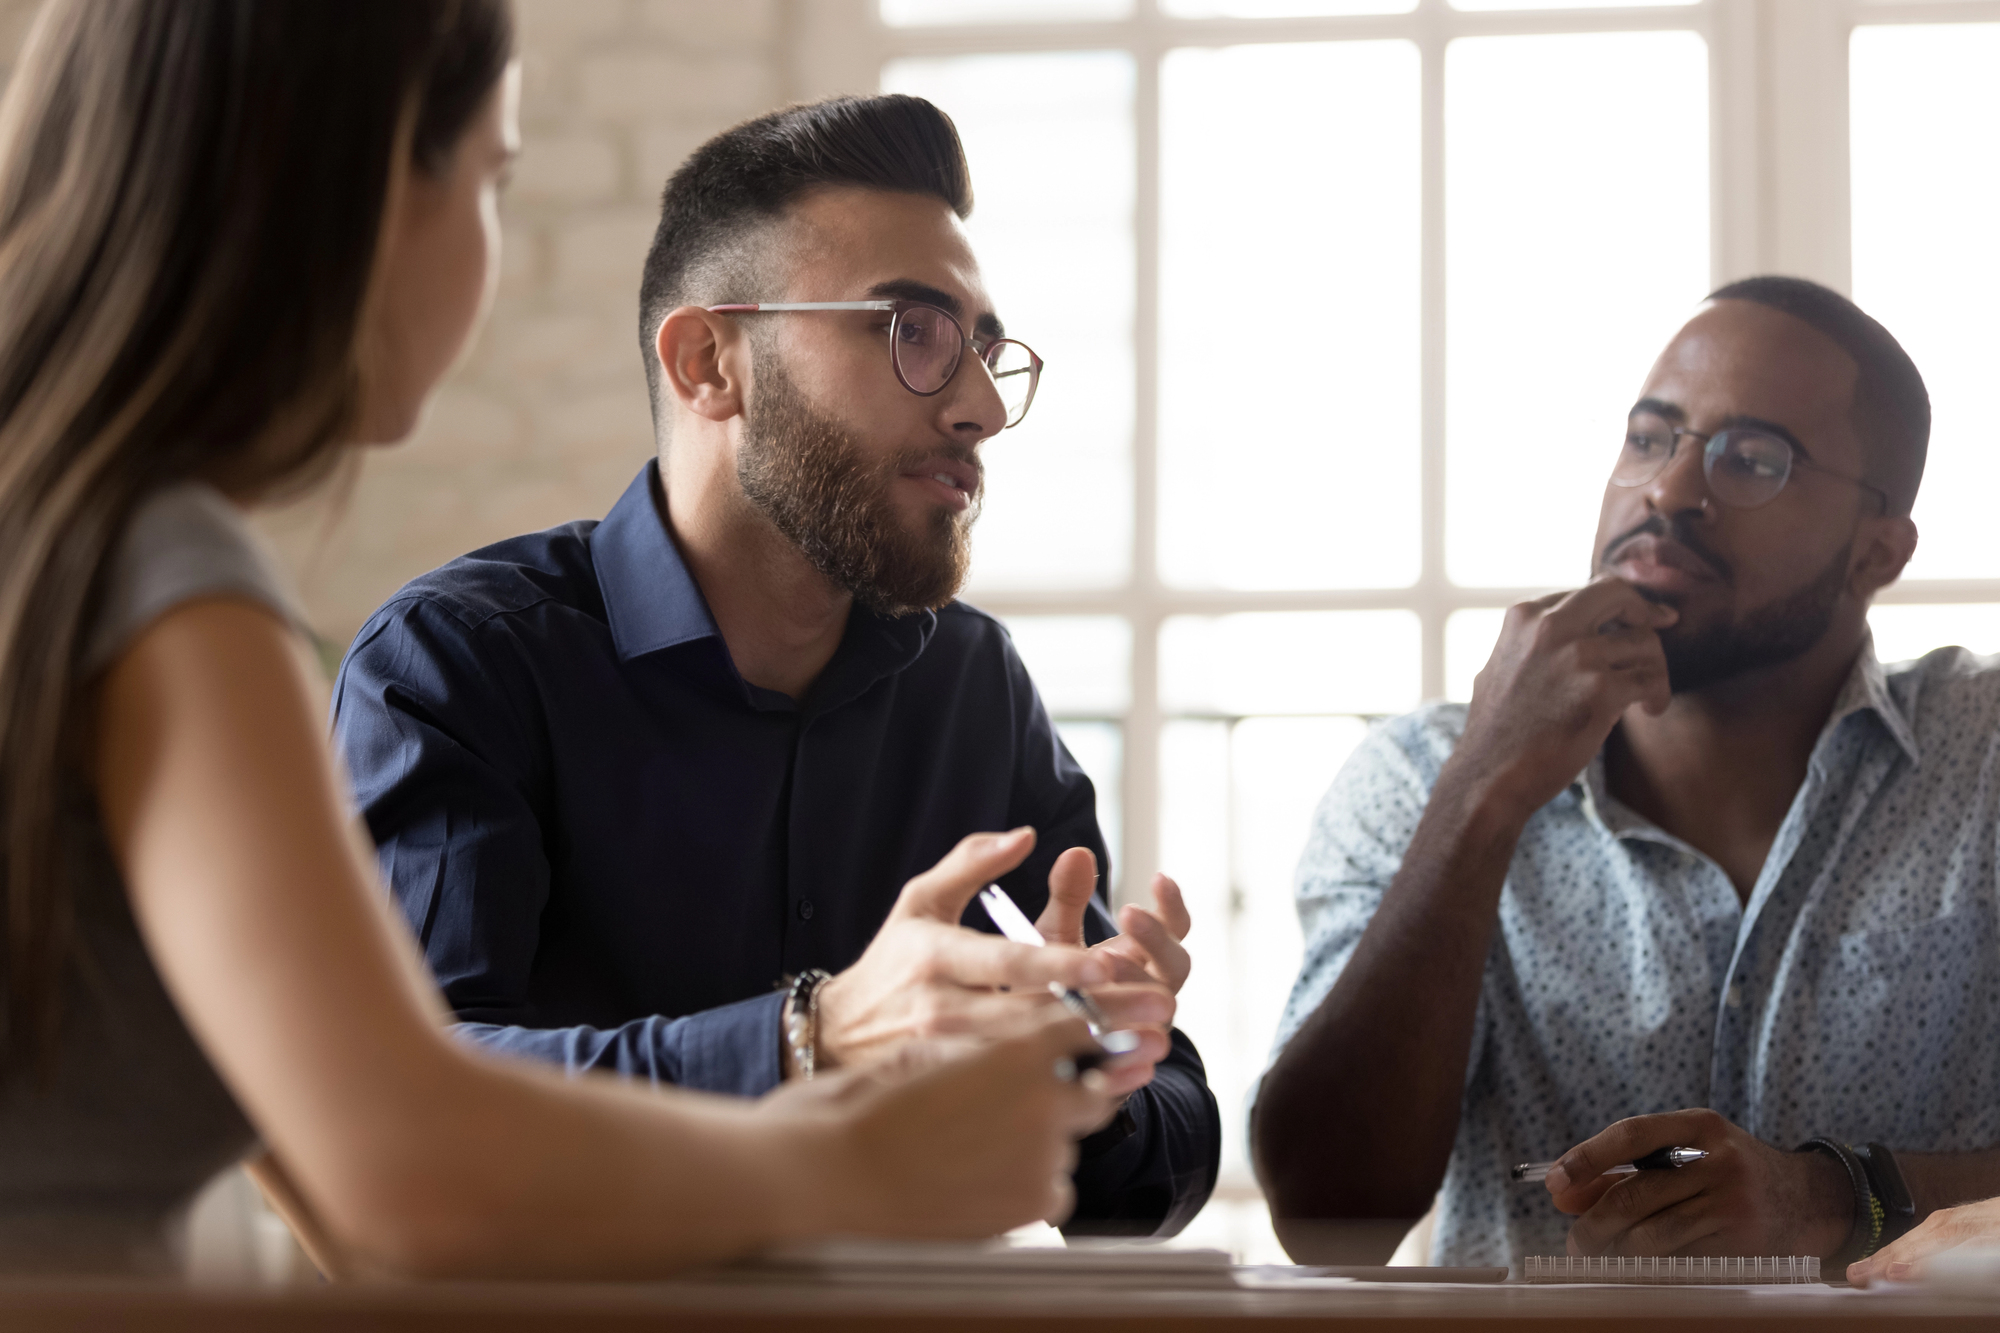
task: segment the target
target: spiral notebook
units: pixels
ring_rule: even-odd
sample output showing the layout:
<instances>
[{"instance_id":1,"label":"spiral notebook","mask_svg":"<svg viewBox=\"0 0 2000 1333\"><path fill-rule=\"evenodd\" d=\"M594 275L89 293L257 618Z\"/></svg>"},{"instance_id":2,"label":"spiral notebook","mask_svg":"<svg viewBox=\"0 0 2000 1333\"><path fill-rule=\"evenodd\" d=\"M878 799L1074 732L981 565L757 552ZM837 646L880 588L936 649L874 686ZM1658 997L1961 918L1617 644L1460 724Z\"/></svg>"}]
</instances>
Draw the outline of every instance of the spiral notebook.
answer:
<instances>
[{"instance_id":1,"label":"spiral notebook","mask_svg":"<svg viewBox=\"0 0 2000 1333\"><path fill-rule=\"evenodd\" d=\"M1554 1256L1531 1256L1524 1259L1521 1276L1527 1283L1584 1283L1655 1285L1731 1285L1820 1284L1820 1259L1815 1256L1718 1257L1659 1257L1625 1258Z\"/></svg>"}]
</instances>

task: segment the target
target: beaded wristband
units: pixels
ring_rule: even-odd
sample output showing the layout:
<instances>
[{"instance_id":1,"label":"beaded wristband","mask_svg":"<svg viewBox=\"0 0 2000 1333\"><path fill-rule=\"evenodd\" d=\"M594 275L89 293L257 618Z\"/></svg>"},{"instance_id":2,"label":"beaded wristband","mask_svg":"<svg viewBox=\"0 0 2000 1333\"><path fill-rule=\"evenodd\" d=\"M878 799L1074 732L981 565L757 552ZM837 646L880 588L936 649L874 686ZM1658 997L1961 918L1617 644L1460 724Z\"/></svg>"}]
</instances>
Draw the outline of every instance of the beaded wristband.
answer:
<instances>
[{"instance_id":1,"label":"beaded wristband","mask_svg":"<svg viewBox=\"0 0 2000 1333\"><path fill-rule=\"evenodd\" d=\"M786 1041L801 1077L809 1081L814 1077L816 1063L818 1000L820 990L832 975L823 969L813 968L802 972L792 979L785 1006L782 1026Z\"/></svg>"}]
</instances>

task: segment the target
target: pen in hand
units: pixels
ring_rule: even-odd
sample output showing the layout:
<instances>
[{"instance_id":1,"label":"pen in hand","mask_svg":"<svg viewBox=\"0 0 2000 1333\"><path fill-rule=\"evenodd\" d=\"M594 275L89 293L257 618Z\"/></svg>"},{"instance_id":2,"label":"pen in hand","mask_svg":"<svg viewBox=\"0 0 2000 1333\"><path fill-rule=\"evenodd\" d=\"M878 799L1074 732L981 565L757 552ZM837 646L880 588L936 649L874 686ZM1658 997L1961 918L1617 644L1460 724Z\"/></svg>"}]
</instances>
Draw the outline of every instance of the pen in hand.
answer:
<instances>
[{"instance_id":1,"label":"pen in hand","mask_svg":"<svg viewBox=\"0 0 2000 1333\"><path fill-rule=\"evenodd\" d=\"M1051 982L1048 988L1071 1012L1085 1021L1093 1038L1107 1054L1120 1055L1136 1050L1140 1044L1140 1034L1126 1030L1111 1030L1108 1019L1093 1001L1080 991ZM1038 929L1030 922L1013 901L998 885L989 885L978 894L978 899L992 922L1004 937L1017 943L1038 947L1044 947L1046 942Z\"/></svg>"},{"instance_id":2,"label":"pen in hand","mask_svg":"<svg viewBox=\"0 0 2000 1333\"><path fill-rule=\"evenodd\" d=\"M1631 1174L1643 1170L1675 1169L1704 1160L1709 1156L1708 1151L1681 1147L1671 1147L1657 1150L1642 1157L1630 1164L1615 1165L1605 1169L1603 1175ZM1552 1162L1518 1164L1510 1169L1510 1179L1515 1182L1542 1182L1556 1163Z\"/></svg>"}]
</instances>

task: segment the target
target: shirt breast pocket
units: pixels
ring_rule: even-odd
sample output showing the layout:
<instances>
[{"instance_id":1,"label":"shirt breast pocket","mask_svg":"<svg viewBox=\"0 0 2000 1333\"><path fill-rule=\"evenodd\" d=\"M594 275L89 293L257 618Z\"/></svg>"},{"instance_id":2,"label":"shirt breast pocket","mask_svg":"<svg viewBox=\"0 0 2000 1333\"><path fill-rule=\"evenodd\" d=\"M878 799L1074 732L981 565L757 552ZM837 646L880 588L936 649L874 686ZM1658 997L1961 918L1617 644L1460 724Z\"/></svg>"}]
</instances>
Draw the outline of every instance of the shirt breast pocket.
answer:
<instances>
[{"instance_id":1,"label":"shirt breast pocket","mask_svg":"<svg viewBox=\"0 0 2000 1333\"><path fill-rule=\"evenodd\" d=\"M1993 907L1980 903L1913 926L1841 935L1835 964L1823 975L1820 998L1827 1069L1834 1075L1833 1100L1842 1107L1827 1132L1863 1133L1911 1150L1963 1151L1987 1146L2000 1134L2000 944Z\"/></svg>"}]
</instances>

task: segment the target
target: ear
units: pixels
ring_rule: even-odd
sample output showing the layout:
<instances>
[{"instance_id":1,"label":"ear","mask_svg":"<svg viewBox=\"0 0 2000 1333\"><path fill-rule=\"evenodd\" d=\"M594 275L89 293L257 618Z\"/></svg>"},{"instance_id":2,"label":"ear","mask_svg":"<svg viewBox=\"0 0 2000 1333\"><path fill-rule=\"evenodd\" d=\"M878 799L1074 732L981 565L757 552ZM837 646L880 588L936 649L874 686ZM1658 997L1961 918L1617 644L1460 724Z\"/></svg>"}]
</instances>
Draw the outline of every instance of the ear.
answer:
<instances>
[{"instance_id":1,"label":"ear","mask_svg":"<svg viewBox=\"0 0 2000 1333\"><path fill-rule=\"evenodd\" d=\"M657 332L654 347L666 389L681 406L700 417L719 423L742 414L747 395L749 362L747 344L734 320L696 306L683 306L668 313Z\"/></svg>"},{"instance_id":2,"label":"ear","mask_svg":"<svg viewBox=\"0 0 2000 1333\"><path fill-rule=\"evenodd\" d=\"M1850 589L1865 602L1898 579L1917 548L1918 530L1909 516L1886 516L1865 522L1859 535L1850 571Z\"/></svg>"}]
</instances>

